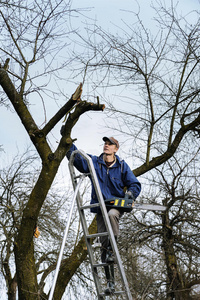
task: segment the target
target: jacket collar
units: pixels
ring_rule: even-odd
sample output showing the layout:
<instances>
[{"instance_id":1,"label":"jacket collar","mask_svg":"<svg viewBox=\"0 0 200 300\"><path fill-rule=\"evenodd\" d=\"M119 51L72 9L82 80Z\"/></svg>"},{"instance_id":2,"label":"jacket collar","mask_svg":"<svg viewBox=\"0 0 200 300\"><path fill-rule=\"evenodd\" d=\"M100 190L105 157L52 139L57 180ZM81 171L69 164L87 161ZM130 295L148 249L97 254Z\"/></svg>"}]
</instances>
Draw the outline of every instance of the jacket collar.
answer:
<instances>
[{"instance_id":1,"label":"jacket collar","mask_svg":"<svg viewBox=\"0 0 200 300\"><path fill-rule=\"evenodd\" d=\"M105 163L103 159L103 157L104 153L102 153L98 158L98 163L104 164L105 166ZM118 155L115 155L116 159L116 163L121 165L122 161L121 163L121 160Z\"/></svg>"}]
</instances>

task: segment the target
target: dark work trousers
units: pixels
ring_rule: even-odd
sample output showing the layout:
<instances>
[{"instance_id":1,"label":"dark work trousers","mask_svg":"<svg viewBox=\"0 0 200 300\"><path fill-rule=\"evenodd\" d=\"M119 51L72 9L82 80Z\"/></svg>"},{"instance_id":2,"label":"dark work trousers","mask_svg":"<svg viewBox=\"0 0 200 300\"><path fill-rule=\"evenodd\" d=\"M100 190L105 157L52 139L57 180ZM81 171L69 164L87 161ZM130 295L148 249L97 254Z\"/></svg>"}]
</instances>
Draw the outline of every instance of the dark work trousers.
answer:
<instances>
[{"instance_id":1,"label":"dark work trousers","mask_svg":"<svg viewBox=\"0 0 200 300\"><path fill-rule=\"evenodd\" d=\"M112 229L116 240L119 234L119 221L121 217L123 214L118 210L114 208L113 208L108 211L108 214ZM105 262L106 258L107 249L110 248L111 250L111 245L108 236L102 236L101 238L100 236L101 248L101 258L102 262ZM107 232L107 228L106 228L102 214L97 214L97 219L96 217L97 223L97 225L98 233L105 232ZM114 266L112 265L109 266L111 267L106 266L104 267L107 281L109 282L109 281L114 283Z\"/></svg>"},{"instance_id":2,"label":"dark work trousers","mask_svg":"<svg viewBox=\"0 0 200 300\"><path fill-rule=\"evenodd\" d=\"M114 208L113 208L108 211L108 214L113 232L114 235L116 240L119 234L119 221L121 217L123 214L118 210ZM106 252L108 247L111 246L109 241L109 237L107 236L103 236L99 238L102 246L101 256L102 262L105 262ZM97 214L97 225L98 233L105 232L107 232L107 228L106 228L102 214Z\"/></svg>"}]
</instances>

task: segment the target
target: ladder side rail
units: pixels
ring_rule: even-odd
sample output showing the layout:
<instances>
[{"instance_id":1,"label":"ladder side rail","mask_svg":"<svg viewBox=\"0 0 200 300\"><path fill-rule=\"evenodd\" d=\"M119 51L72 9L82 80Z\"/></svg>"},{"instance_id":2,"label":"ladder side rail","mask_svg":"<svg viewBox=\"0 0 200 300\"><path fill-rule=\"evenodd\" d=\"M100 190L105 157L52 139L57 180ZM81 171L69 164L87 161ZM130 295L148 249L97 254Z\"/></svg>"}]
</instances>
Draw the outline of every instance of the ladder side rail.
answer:
<instances>
[{"instance_id":1,"label":"ladder side rail","mask_svg":"<svg viewBox=\"0 0 200 300\"><path fill-rule=\"evenodd\" d=\"M84 212L80 210L79 202L78 204L79 199L77 199L77 204L79 212L80 218L81 223L85 238L85 241L89 257L89 259L91 264L91 268L94 280L95 285L97 290L98 298L100 300L104 299L100 296L99 296L102 292L101 284L100 284L98 272L97 268L94 267L95 263L95 260L94 255L92 250L91 239L90 235L89 234ZM86 237L89 236L89 238Z\"/></svg>"},{"instance_id":2,"label":"ladder side rail","mask_svg":"<svg viewBox=\"0 0 200 300\"><path fill-rule=\"evenodd\" d=\"M86 237L89 235L89 233L85 216L84 212L79 208L81 207L80 202L82 205L82 198L78 190L76 197L77 202L77 206L79 213L80 218L82 227L84 234L85 238ZM76 188L77 180L75 179L79 176L76 176L75 169L72 163L74 162L72 160L70 163L70 173L74 189ZM94 263L94 259L93 255L91 255L91 259L92 263ZM87 237L86 240L86 245L88 249L88 245L87 244L88 242ZM91 252L90 254L92 254Z\"/></svg>"},{"instance_id":3,"label":"ladder side rail","mask_svg":"<svg viewBox=\"0 0 200 300\"><path fill-rule=\"evenodd\" d=\"M103 300L105 298L101 296L102 292L102 290L98 274L97 268L92 266L95 266L95 261L92 249L92 245L90 243L90 238L87 238L87 236L90 236L89 233L86 220L85 217L84 211L79 208L81 207L80 202L82 205L82 198L78 190L76 197L77 206L79 213L81 223L85 238L86 245L88 253L91 266L91 270L93 275L94 281L96 287L98 298L99 300ZM77 177L79 177L80 176L76 176L75 168L74 168L73 164L76 153L77 155L76 151L74 151L71 156L69 162L69 168L72 181L73 187L75 190L77 183ZM87 176L87 174L84 175Z\"/></svg>"},{"instance_id":4,"label":"ladder side rail","mask_svg":"<svg viewBox=\"0 0 200 300\"><path fill-rule=\"evenodd\" d=\"M71 208L69 214L68 221L66 225L66 226L62 243L56 268L53 282L51 290L49 296L48 300L52 300L55 288L58 275L60 267L66 241L70 225L71 220L74 207L76 198L78 191L79 188L84 178L84 176L83 174L79 181L74 192Z\"/></svg>"},{"instance_id":5,"label":"ladder side rail","mask_svg":"<svg viewBox=\"0 0 200 300\"><path fill-rule=\"evenodd\" d=\"M80 150L76 150L72 152L69 163L69 167L72 172L73 172L72 167L74 161L75 155L79 154L87 161L90 172L90 174L92 181L93 182L96 194L99 201L100 206L104 220L109 236L112 248L114 251L116 258L120 275L123 283L124 283L125 290L127 297L128 300L132 300L132 295L131 295L128 283L123 266L121 260L116 242L113 232L111 224L108 216L106 207L102 194L94 166L92 160L89 155L87 155L84 151Z\"/></svg>"},{"instance_id":6,"label":"ladder side rail","mask_svg":"<svg viewBox=\"0 0 200 300\"><path fill-rule=\"evenodd\" d=\"M121 276L122 281L124 284L125 290L127 295L127 299L131 300L132 296L130 292L128 283L123 266L116 242L112 228L107 212L106 206L103 197L100 187L99 183L93 163L91 158L81 150L79 150L79 151L83 157L87 160L90 171L90 173L95 189L97 196L99 200L100 207L103 212L103 216L106 227L109 234L110 241L115 254L117 263L119 268L119 272Z\"/></svg>"},{"instance_id":7,"label":"ladder side rail","mask_svg":"<svg viewBox=\"0 0 200 300\"><path fill-rule=\"evenodd\" d=\"M74 190L76 189L77 182L77 178L82 175L80 175L76 176L75 168L73 164L74 160L78 150L77 151L73 151L69 161L69 169L72 182ZM81 209L80 208L82 204L82 198L79 191L78 190L76 198L77 202L77 205L81 221L83 230L85 235L89 235L88 228L86 225L86 221L85 217L83 213L81 213ZM90 174L84 174L85 176L85 177Z\"/></svg>"}]
</instances>

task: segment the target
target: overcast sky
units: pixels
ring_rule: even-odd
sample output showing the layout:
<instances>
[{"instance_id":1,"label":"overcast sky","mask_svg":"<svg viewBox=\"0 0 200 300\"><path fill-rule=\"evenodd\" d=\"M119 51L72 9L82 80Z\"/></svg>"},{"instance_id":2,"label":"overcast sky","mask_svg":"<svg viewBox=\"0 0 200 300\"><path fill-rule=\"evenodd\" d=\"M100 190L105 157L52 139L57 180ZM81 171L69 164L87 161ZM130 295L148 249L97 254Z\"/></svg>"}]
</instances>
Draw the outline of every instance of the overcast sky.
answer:
<instances>
[{"instance_id":1,"label":"overcast sky","mask_svg":"<svg viewBox=\"0 0 200 300\"><path fill-rule=\"evenodd\" d=\"M153 29L154 23L152 20L153 16L153 10L151 7L151 3L156 3L156 1L143 0L139 0L140 8L136 1L132 0L91 0L73 0L72 8L89 8L82 13L71 19L72 25L80 29L84 33L85 22L93 24L94 22L106 30L113 32L117 31L117 26L122 27L124 21L129 24L133 23L134 12L139 12L145 26ZM113 132L104 128L104 121L106 117L103 112L89 112L80 118L73 130L72 134L72 138L77 138L76 145L87 153L97 154L101 154L103 143L101 138L105 135L112 136ZM23 152L31 143L18 117L15 113L11 113L4 108L1 108L1 139L0 144L2 144L4 149L4 153L1 153L1 161L4 165L8 157L15 155L16 151ZM178 10L182 15L194 9L199 9L199 0L180 0L178 6ZM53 130L54 138L53 136L54 143L60 137L59 132L62 122ZM76 88L76 84L68 83L69 92L73 93ZM40 113L40 109L36 106L31 108L34 114L38 115ZM57 108L52 104L51 104L52 110L52 114L47 115L49 119ZM84 86L83 94L87 95L87 80ZM112 97L112 91L110 90L109 97ZM166 0L166 3L170 4L171 0ZM102 98L99 102L103 103ZM119 156L121 153L119 150ZM135 167L132 164L131 167Z\"/></svg>"}]
</instances>

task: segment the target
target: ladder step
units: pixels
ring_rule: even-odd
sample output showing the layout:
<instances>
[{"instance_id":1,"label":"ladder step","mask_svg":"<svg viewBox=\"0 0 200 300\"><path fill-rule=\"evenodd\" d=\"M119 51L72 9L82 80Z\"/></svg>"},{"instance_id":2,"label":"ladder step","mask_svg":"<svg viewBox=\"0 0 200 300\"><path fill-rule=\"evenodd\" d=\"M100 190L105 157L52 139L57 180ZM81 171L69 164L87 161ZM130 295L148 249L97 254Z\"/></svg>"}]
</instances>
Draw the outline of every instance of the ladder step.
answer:
<instances>
[{"instance_id":1,"label":"ladder step","mask_svg":"<svg viewBox=\"0 0 200 300\"><path fill-rule=\"evenodd\" d=\"M105 263L99 263L95 264L92 264L92 266L93 268L102 267L110 265L111 264Z\"/></svg>"},{"instance_id":2,"label":"ladder step","mask_svg":"<svg viewBox=\"0 0 200 300\"><path fill-rule=\"evenodd\" d=\"M85 209L96 208L94 207L98 207L101 205L99 203L95 203L93 204L82 206L80 208L81 210Z\"/></svg>"},{"instance_id":3,"label":"ladder step","mask_svg":"<svg viewBox=\"0 0 200 300\"><path fill-rule=\"evenodd\" d=\"M116 291L111 294L112 295L120 295L125 293L126 292L122 290L120 291ZM108 294L104 293L100 293L100 296L110 296Z\"/></svg>"},{"instance_id":4,"label":"ladder step","mask_svg":"<svg viewBox=\"0 0 200 300\"><path fill-rule=\"evenodd\" d=\"M108 236L109 235L108 232L103 232L99 233L87 235L86 236L87 239L100 237L101 236Z\"/></svg>"}]
</instances>

